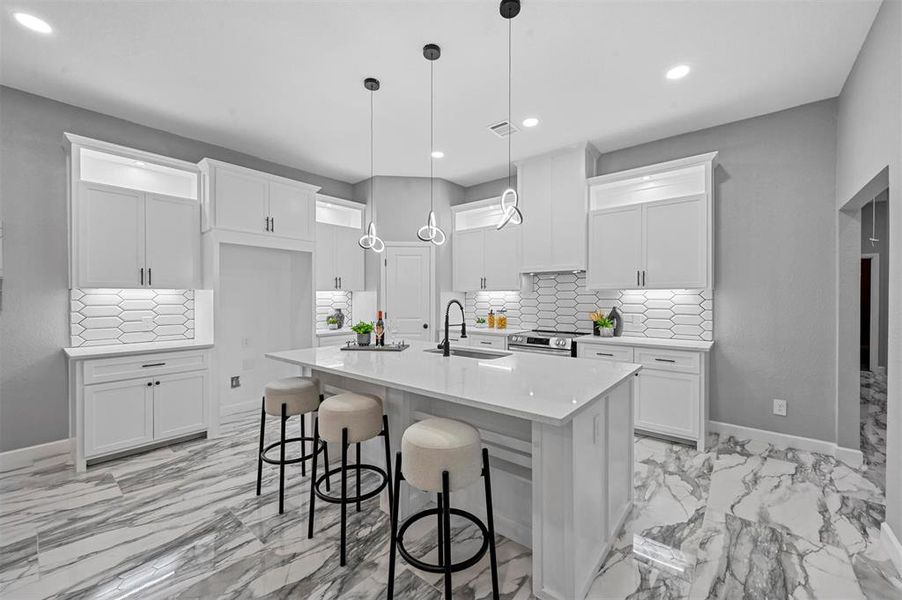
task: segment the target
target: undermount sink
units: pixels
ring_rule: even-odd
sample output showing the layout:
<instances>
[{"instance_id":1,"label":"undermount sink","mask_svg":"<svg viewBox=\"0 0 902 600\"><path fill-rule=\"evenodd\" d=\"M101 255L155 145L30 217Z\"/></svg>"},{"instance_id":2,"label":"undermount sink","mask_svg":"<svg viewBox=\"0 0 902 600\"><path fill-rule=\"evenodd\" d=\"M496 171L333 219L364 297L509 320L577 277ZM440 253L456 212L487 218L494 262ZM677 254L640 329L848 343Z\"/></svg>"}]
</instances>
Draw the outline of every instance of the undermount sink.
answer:
<instances>
[{"instance_id":1,"label":"undermount sink","mask_svg":"<svg viewBox=\"0 0 902 600\"><path fill-rule=\"evenodd\" d=\"M508 352L489 352L464 348L454 348L452 347L450 351L451 355L472 358L488 360L497 359L512 355ZM444 350L438 349L426 349L424 352L436 354L442 354Z\"/></svg>"}]
</instances>

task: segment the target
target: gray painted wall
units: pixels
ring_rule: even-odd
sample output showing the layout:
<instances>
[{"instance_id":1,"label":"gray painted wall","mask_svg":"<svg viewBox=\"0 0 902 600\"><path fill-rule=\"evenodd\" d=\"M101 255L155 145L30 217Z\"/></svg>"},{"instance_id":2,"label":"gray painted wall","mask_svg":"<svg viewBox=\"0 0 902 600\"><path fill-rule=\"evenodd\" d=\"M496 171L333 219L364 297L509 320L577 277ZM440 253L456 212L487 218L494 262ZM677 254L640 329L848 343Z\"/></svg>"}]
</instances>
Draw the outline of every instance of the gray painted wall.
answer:
<instances>
[{"instance_id":1,"label":"gray painted wall","mask_svg":"<svg viewBox=\"0 0 902 600\"><path fill-rule=\"evenodd\" d=\"M715 345L712 357L710 416L712 420L834 442L835 305L833 301L835 266L830 258L835 254L834 193L836 100L828 100L605 154L599 159L598 172L603 174L712 151L719 151L715 176ZM788 417L772 415L772 399L780 397L789 401Z\"/></svg>"},{"instance_id":2,"label":"gray painted wall","mask_svg":"<svg viewBox=\"0 0 902 600\"><path fill-rule=\"evenodd\" d=\"M502 195L504 191L508 186L508 178L505 177L486 182L463 189L463 196L460 203L477 201ZM516 190L517 179L515 174L510 183Z\"/></svg>"},{"instance_id":3,"label":"gray painted wall","mask_svg":"<svg viewBox=\"0 0 902 600\"><path fill-rule=\"evenodd\" d=\"M349 198L352 192L351 185L228 150L5 87L0 87L0 195L4 225L4 258L3 305L0 314L0 452L69 437L66 364L61 349L69 344L68 312L67 189L65 131L193 162L210 157L322 186L325 193Z\"/></svg>"},{"instance_id":4,"label":"gray painted wall","mask_svg":"<svg viewBox=\"0 0 902 600\"><path fill-rule=\"evenodd\" d=\"M887 364L888 333L889 263L891 259L888 214L888 189L878 196L876 204L867 204L861 211L861 254L879 254L879 314L878 365L886 368ZM876 236L880 241L874 247L869 240L872 230L874 210L876 205Z\"/></svg>"},{"instance_id":5,"label":"gray painted wall","mask_svg":"<svg viewBox=\"0 0 902 600\"><path fill-rule=\"evenodd\" d=\"M416 235L419 228L425 224L429 208L429 178L376 176L376 222L378 235L386 242L419 242ZM437 300L443 291L450 291L452 284L452 252L450 207L462 201L464 190L460 185L436 178L434 192L434 207L438 224L448 234L448 242L436 249L436 271L434 275ZM366 274L366 287L370 290L377 290L381 300L380 279L380 256L367 251ZM354 200L369 203L371 179L354 185ZM436 306L434 318L434 329L438 329L440 307Z\"/></svg>"},{"instance_id":6,"label":"gray painted wall","mask_svg":"<svg viewBox=\"0 0 902 600\"><path fill-rule=\"evenodd\" d=\"M858 192L884 169L888 169L890 235L898 240L902 231L902 1L886 0L882 5L839 97L838 105L836 206L840 208L853 201ZM902 368L892 368L902 364L902 276L902 259L890 263L889 288L888 392L886 519L898 538L902 538ZM838 219L849 223L849 227L840 227L838 264L839 286L838 313L857 315L858 261L846 261L846 250L858 250L857 222L841 210ZM857 350L850 353L840 352L838 363L839 406L858 388ZM837 320L839 339L857 339L858 318ZM853 410L843 411L838 421L841 432L857 424L857 396ZM855 294L842 294L847 289L855 290Z\"/></svg>"}]
</instances>

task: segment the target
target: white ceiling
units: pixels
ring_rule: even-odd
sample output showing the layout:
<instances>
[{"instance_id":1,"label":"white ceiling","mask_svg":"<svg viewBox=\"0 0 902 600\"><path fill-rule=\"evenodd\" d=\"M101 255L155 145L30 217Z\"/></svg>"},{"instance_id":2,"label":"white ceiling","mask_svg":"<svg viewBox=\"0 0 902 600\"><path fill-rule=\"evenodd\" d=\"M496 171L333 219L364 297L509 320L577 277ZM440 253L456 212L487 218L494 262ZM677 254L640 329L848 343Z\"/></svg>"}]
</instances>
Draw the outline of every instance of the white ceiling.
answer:
<instances>
[{"instance_id":1,"label":"white ceiling","mask_svg":"<svg viewBox=\"0 0 902 600\"><path fill-rule=\"evenodd\" d=\"M6 85L350 182L369 177L368 96L361 83L364 76L378 76L384 86L376 95L377 174L428 176L428 67L420 48L429 41L442 45L443 55L436 65L436 147L447 155L436 163L436 175L468 186L506 174L506 143L485 128L506 116L506 22L498 14L497 1L243 2L102 1L62 2L4 0L0 23L0 82ZM513 136L513 158L535 155L588 138L603 152L838 95L879 6L879 0L594 2L524 0L521 14L513 22L513 119L538 115L541 125ZM20 9L45 18L56 30L47 37L20 28L10 15ZM681 82L667 81L662 74L678 62L691 64L693 72Z\"/></svg>"}]
</instances>

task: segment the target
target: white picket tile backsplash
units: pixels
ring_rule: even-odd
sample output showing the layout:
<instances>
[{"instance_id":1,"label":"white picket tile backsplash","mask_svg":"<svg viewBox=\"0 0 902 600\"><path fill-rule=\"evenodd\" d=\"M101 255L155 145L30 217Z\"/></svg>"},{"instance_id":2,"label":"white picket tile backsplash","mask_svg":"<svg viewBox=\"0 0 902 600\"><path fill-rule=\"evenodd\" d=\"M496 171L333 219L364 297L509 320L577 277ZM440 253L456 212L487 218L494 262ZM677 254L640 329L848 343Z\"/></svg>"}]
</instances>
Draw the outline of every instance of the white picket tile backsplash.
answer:
<instances>
[{"instance_id":1,"label":"white picket tile backsplash","mask_svg":"<svg viewBox=\"0 0 902 600\"><path fill-rule=\"evenodd\" d=\"M508 328L531 328L591 332L592 326L588 316L593 311L609 312L614 305L625 315L624 334L633 336L698 340L713 340L713 293L709 290L656 290L588 291L585 286L585 273L569 273L544 273L535 275L531 292L472 292L466 294L466 314L470 322L477 316L485 317L489 310L505 309L508 317Z\"/></svg>"},{"instance_id":2,"label":"white picket tile backsplash","mask_svg":"<svg viewBox=\"0 0 902 600\"><path fill-rule=\"evenodd\" d=\"M316 291L316 329L328 329L326 318L336 311L339 307L345 315L345 328L353 324L351 314L353 298L353 293L349 291Z\"/></svg>"},{"instance_id":3,"label":"white picket tile backsplash","mask_svg":"<svg viewBox=\"0 0 902 600\"><path fill-rule=\"evenodd\" d=\"M195 334L195 303L193 290L133 289L73 289L70 293L70 331L72 347L194 339Z\"/></svg>"}]
</instances>

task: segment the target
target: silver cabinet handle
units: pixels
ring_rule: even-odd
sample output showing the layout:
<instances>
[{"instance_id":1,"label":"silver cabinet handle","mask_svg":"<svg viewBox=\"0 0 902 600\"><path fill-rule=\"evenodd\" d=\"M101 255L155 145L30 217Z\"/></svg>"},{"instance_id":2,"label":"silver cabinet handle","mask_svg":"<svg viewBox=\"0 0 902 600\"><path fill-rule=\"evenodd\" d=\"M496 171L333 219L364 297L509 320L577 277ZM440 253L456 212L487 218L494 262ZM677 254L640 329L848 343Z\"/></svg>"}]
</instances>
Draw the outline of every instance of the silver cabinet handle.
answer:
<instances>
[{"instance_id":1,"label":"silver cabinet handle","mask_svg":"<svg viewBox=\"0 0 902 600\"><path fill-rule=\"evenodd\" d=\"M655 361L660 362L670 363L674 363L677 362L673 359L657 358L655 358Z\"/></svg>"}]
</instances>

